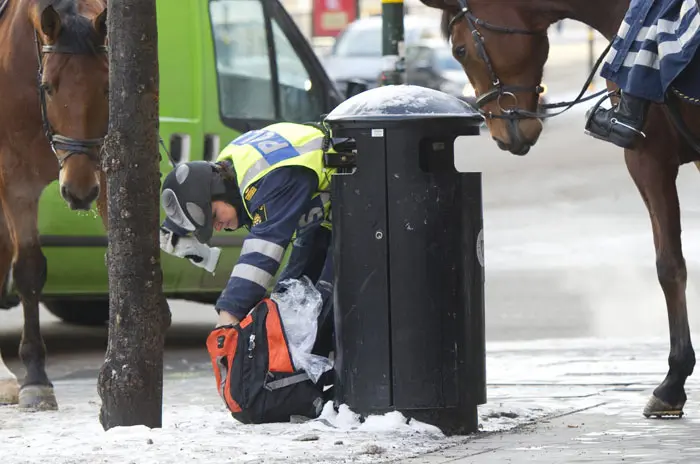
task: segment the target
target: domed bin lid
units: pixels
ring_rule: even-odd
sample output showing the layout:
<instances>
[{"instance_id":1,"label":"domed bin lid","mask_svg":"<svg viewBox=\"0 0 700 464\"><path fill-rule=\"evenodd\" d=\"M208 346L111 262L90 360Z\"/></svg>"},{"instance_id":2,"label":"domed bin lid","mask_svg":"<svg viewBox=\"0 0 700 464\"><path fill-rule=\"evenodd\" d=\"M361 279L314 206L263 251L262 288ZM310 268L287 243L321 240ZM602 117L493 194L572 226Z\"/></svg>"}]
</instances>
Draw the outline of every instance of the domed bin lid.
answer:
<instances>
[{"instance_id":1,"label":"domed bin lid","mask_svg":"<svg viewBox=\"0 0 700 464\"><path fill-rule=\"evenodd\" d=\"M384 86L371 89L356 95L344 101L328 114L325 120L329 122L347 122L354 121L373 122L385 122L403 120L423 119L460 118L462 124L478 126L483 122L483 118L478 112L465 102L455 97L439 91L419 86L402 84Z\"/></svg>"}]
</instances>

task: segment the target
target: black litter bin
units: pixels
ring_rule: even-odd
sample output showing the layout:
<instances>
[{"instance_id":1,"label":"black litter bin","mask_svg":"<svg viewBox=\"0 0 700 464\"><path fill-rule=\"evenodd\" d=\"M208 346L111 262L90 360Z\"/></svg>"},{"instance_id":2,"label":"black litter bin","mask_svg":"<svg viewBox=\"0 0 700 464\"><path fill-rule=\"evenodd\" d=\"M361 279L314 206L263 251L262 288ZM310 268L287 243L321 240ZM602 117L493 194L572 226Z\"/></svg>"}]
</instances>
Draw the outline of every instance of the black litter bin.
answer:
<instances>
[{"instance_id":1,"label":"black litter bin","mask_svg":"<svg viewBox=\"0 0 700 464\"><path fill-rule=\"evenodd\" d=\"M334 307L336 338L336 404L347 404L352 410L365 416L395 410L439 427L446 433L470 433L478 430L477 405L486 403L484 315L484 287L481 173L457 173L454 164L454 138L463 135L478 135L483 118L464 102L441 92L409 84L374 88L346 100L325 118L334 136L355 138L357 153L326 158L328 163L341 166L332 181L335 284Z\"/></svg>"}]
</instances>

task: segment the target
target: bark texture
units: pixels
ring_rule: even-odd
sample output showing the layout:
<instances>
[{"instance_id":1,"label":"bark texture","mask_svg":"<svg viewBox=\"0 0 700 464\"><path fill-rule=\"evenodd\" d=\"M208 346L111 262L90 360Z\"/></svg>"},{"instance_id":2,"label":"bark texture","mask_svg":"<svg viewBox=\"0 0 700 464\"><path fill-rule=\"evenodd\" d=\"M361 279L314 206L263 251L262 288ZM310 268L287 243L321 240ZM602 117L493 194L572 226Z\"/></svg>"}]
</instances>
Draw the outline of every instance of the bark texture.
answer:
<instances>
[{"instance_id":1,"label":"bark texture","mask_svg":"<svg viewBox=\"0 0 700 464\"><path fill-rule=\"evenodd\" d=\"M110 313L108 346L104 363L98 377L98 389L102 402L99 420L105 430L118 426L144 425L153 428L162 426L163 359L164 333L170 322L170 313L162 291L162 275L158 242L160 173L159 166L158 52L157 41L156 0L110 0L108 7L108 39L110 50L110 121L102 167L106 175L108 239L107 261L110 293Z\"/></svg>"}]
</instances>

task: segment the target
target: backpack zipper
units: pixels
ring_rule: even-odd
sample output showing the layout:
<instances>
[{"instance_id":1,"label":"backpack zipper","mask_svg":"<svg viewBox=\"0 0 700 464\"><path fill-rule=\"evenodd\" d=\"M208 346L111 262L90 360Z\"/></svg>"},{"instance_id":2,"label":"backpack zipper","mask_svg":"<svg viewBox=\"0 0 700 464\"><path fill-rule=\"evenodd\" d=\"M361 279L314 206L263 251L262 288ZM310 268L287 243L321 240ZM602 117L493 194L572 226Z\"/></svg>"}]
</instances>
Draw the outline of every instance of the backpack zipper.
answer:
<instances>
[{"instance_id":1,"label":"backpack zipper","mask_svg":"<svg viewBox=\"0 0 700 464\"><path fill-rule=\"evenodd\" d=\"M249 338L248 349L248 358L252 359L253 357L253 352L255 348L256 344L255 343L255 334L251 334Z\"/></svg>"},{"instance_id":2,"label":"backpack zipper","mask_svg":"<svg viewBox=\"0 0 700 464\"><path fill-rule=\"evenodd\" d=\"M253 361L254 350L256 345L255 340L256 337L254 333L249 335L247 351L248 353L247 358ZM243 400L247 408L249 406L250 398L250 386L248 382L244 382L243 387ZM254 368L252 361L243 361L242 366L242 372L244 377L247 377L249 372L253 370Z\"/></svg>"}]
</instances>

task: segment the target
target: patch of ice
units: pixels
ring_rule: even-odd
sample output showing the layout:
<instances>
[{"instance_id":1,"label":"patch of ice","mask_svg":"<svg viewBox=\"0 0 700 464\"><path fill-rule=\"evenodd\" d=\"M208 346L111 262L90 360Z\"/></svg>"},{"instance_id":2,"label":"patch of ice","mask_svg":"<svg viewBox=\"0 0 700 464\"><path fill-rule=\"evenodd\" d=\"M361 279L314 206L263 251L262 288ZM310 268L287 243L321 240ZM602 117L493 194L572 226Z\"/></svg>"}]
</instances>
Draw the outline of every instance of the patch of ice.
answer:
<instances>
[{"instance_id":1,"label":"patch of ice","mask_svg":"<svg viewBox=\"0 0 700 464\"><path fill-rule=\"evenodd\" d=\"M319 419L303 423L284 423L253 425L242 424L232 418L217 395L213 379L206 376L165 378L163 425L162 429L150 429L144 426L118 427L104 432L98 421L100 404L94 381L56 381L55 386L60 410L31 414L22 413L14 406L0 408L0 452L5 462L37 463L54 462L86 463L105 462L156 464L214 461L218 462L315 463L374 463L406 458L445 448L469 440L464 436L446 436L434 426L407 418L398 412L366 417L364 421L346 405L341 405L336 413L331 402L326 403ZM497 413L514 411L511 405L488 404L479 408L480 420L484 430L506 430L545 414L543 410L527 412L526 407L517 409L518 417L496 419ZM300 441L298 437L313 433L319 439Z\"/></svg>"}]
</instances>

